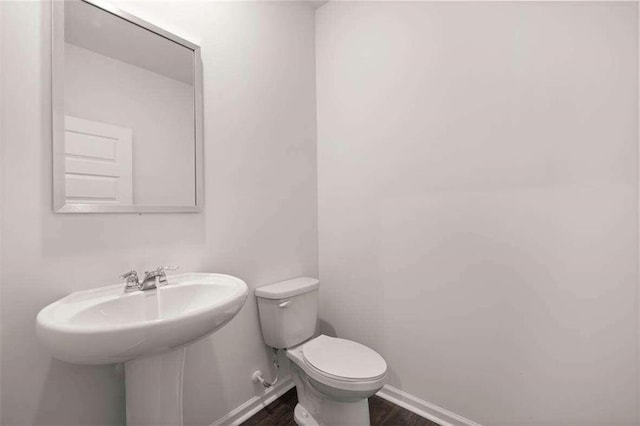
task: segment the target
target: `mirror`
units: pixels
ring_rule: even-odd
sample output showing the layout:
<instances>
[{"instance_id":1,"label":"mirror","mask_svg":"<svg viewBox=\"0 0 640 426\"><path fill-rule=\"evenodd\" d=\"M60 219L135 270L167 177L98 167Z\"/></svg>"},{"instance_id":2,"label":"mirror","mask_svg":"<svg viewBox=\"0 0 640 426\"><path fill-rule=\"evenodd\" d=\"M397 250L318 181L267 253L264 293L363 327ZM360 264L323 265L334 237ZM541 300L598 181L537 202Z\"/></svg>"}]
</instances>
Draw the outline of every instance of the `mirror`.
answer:
<instances>
[{"instance_id":1,"label":"mirror","mask_svg":"<svg viewBox=\"0 0 640 426\"><path fill-rule=\"evenodd\" d=\"M52 63L54 211L62 213L142 212L197 212L202 207L202 93L200 51L198 46L126 13L94 1L68 0L53 3Z\"/></svg>"}]
</instances>

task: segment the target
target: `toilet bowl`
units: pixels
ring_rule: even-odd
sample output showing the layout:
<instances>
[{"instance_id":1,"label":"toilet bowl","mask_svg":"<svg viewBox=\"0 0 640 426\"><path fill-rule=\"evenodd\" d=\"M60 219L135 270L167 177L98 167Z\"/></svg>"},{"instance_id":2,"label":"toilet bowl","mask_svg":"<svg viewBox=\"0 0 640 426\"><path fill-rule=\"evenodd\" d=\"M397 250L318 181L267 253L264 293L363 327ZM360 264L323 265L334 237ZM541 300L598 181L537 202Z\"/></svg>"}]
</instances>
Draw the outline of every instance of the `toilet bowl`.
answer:
<instances>
[{"instance_id":1,"label":"toilet bowl","mask_svg":"<svg viewBox=\"0 0 640 426\"><path fill-rule=\"evenodd\" d=\"M370 425L367 398L376 393L385 384L387 376L387 365L383 358L370 348L352 341L321 335L287 351L287 356L292 362L292 373L296 384L299 403L295 411L295 422L300 425Z\"/></svg>"},{"instance_id":2,"label":"toilet bowl","mask_svg":"<svg viewBox=\"0 0 640 426\"><path fill-rule=\"evenodd\" d=\"M265 343L273 348L286 350L298 396L298 403L293 413L296 424L306 426L343 425L370 425L368 403L367 399L383 387L387 377L387 363L377 352L361 344L349 340L322 335L314 337L317 321L319 280L301 277L256 289L262 330Z\"/></svg>"}]
</instances>

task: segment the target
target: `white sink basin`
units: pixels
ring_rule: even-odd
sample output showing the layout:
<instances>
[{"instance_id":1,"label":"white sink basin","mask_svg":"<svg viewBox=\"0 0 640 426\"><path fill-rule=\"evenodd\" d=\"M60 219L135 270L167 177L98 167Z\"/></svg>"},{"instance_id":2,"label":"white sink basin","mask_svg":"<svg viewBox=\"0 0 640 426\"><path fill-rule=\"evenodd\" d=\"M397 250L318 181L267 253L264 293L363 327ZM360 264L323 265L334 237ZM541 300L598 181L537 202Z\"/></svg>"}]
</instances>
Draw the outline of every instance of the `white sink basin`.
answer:
<instances>
[{"instance_id":1,"label":"white sink basin","mask_svg":"<svg viewBox=\"0 0 640 426\"><path fill-rule=\"evenodd\" d=\"M55 358L77 364L107 364L125 362L127 424L156 425L161 424L182 425L182 398L185 346L215 331L231 320L241 309L248 295L248 289L244 281L229 275L205 273L168 275L168 285L152 290L125 293L123 284L76 292L49 305L40 311L36 321L37 335Z\"/></svg>"},{"instance_id":2,"label":"white sink basin","mask_svg":"<svg viewBox=\"0 0 640 426\"><path fill-rule=\"evenodd\" d=\"M140 291L125 293L123 284L76 292L53 303L41 310L37 317L37 334L53 356L61 360L78 364L102 364L117 363L174 349L210 334L231 320L244 304L248 294L248 288L242 280L228 275L201 273L168 275L169 284L156 290Z\"/></svg>"}]
</instances>

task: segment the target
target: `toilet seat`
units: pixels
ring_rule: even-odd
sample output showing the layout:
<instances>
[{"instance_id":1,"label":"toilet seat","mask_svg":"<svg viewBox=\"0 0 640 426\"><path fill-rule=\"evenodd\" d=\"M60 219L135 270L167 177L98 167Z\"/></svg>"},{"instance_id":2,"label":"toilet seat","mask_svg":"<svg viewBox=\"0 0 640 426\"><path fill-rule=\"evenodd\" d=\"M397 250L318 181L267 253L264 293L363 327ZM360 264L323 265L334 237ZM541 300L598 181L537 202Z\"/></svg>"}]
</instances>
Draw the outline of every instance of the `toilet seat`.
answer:
<instances>
[{"instance_id":1,"label":"toilet seat","mask_svg":"<svg viewBox=\"0 0 640 426\"><path fill-rule=\"evenodd\" d=\"M387 378L387 365L383 358L371 349L351 341L321 335L297 346L287 349L287 358L292 361L293 375L301 380L295 384L303 388L307 386L325 396L331 401L354 402L364 400L377 392L385 385ZM345 371L353 360L359 361L366 360L362 364L369 367L365 368L358 366L348 372ZM316 363L320 368L314 366L312 362ZM358 376L372 376L370 377L356 377Z\"/></svg>"},{"instance_id":2,"label":"toilet seat","mask_svg":"<svg viewBox=\"0 0 640 426\"><path fill-rule=\"evenodd\" d=\"M339 381L353 382L374 381L384 377L387 371L387 365L384 359L375 351L361 344L348 340L321 335L302 346L303 357L306 364L321 375Z\"/></svg>"}]
</instances>

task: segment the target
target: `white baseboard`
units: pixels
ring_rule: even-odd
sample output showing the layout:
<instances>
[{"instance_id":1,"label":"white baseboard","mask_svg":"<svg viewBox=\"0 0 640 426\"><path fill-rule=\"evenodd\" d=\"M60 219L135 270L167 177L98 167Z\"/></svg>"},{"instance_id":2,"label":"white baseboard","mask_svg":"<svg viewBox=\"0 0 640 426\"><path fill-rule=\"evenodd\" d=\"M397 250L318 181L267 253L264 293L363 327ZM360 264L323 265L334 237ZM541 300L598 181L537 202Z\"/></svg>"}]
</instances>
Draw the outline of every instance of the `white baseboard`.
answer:
<instances>
[{"instance_id":1,"label":"white baseboard","mask_svg":"<svg viewBox=\"0 0 640 426\"><path fill-rule=\"evenodd\" d=\"M385 385L376 395L412 412L437 423L443 426L481 426L480 424L456 414L434 404L427 402L389 385ZM211 426L236 426L245 421L272 402L294 387L294 382L290 376L279 382L275 387L267 390L261 395L252 398L236 408L226 415L211 424Z\"/></svg>"},{"instance_id":2,"label":"white baseboard","mask_svg":"<svg viewBox=\"0 0 640 426\"><path fill-rule=\"evenodd\" d=\"M377 394L380 397L423 417L444 426L481 426L480 424L456 414L436 405L420 399L394 387L386 384Z\"/></svg>"},{"instance_id":3,"label":"white baseboard","mask_svg":"<svg viewBox=\"0 0 640 426\"><path fill-rule=\"evenodd\" d=\"M226 415L214 422L211 426L236 426L245 421L281 396L289 390L294 387L294 383L291 377L289 376L275 385L275 386L266 390L263 394L252 398L236 408Z\"/></svg>"}]
</instances>

